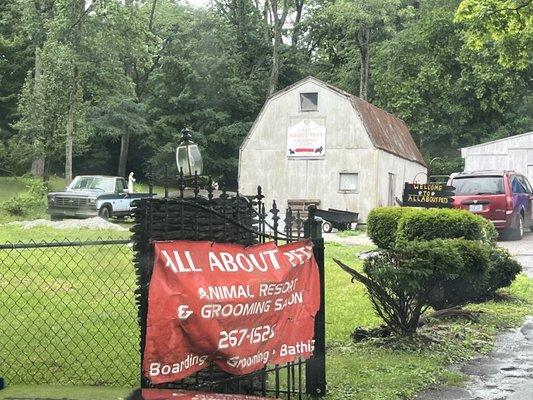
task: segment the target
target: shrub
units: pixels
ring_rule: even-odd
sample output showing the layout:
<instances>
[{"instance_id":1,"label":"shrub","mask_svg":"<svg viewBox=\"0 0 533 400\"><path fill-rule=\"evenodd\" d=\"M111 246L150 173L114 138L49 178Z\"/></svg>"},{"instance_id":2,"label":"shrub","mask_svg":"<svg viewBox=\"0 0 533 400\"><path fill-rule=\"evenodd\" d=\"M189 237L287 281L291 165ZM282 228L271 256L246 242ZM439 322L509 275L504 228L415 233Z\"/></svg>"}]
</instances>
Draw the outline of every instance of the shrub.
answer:
<instances>
[{"instance_id":1,"label":"shrub","mask_svg":"<svg viewBox=\"0 0 533 400\"><path fill-rule=\"evenodd\" d=\"M429 242L408 242L401 248L381 251L364 261L363 275L339 261L334 261L357 280L365 285L375 310L393 332L402 335L410 335L415 332L421 315L429 306L430 297L437 285L443 281L456 278L463 267L463 262L457 246L453 242L444 240L436 240Z\"/></svg>"},{"instance_id":2,"label":"shrub","mask_svg":"<svg viewBox=\"0 0 533 400\"><path fill-rule=\"evenodd\" d=\"M495 244L498 234L492 222L480 216L475 215L465 210L449 209L421 209L405 207L384 207L373 209L369 214L367 221L367 229L369 237L380 249L391 249L395 247L396 243L404 241L461 238L469 240L481 240L486 243Z\"/></svg>"},{"instance_id":3,"label":"shrub","mask_svg":"<svg viewBox=\"0 0 533 400\"><path fill-rule=\"evenodd\" d=\"M398 224L401 218L405 215L417 209L412 208L395 207L383 207L373 209L369 214L367 220L367 234L376 246L383 249L391 249L395 246Z\"/></svg>"},{"instance_id":4,"label":"shrub","mask_svg":"<svg viewBox=\"0 0 533 400\"><path fill-rule=\"evenodd\" d=\"M489 271L491 268L491 247L480 241L476 241L460 239L446 240L450 245L454 247L460 255L462 260L461 268L458 269L457 276L451 279L445 279L438 283L432 293L430 300L430 305L437 310L462 305L478 299L484 295L486 290L489 278Z\"/></svg>"},{"instance_id":5,"label":"shrub","mask_svg":"<svg viewBox=\"0 0 533 400\"><path fill-rule=\"evenodd\" d=\"M522 270L522 265L514 259L506 249L500 248L492 248L490 252L490 258L491 264L488 273L488 278L484 296L491 296L498 288L508 287Z\"/></svg>"},{"instance_id":6,"label":"shrub","mask_svg":"<svg viewBox=\"0 0 533 400\"><path fill-rule=\"evenodd\" d=\"M495 227L493 222L485 218L481 217L484 228L483 240L484 242L489 244L496 245L497 239L498 241L499 234L496 228Z\"/></svg>"},{"instance_id":7,"label":"shrub","mask_svg":"<svg viewBox=\"0 0 533 400\"><path fill-rule=\"evenodd\" d=\"M435 288L430 300L431 306L436 309L440 309L463 305L469 302L483 300L494 295L495 291L501 288L509 286L522 269L521 265L504 249L495 247L476 241L454 240L456 246L461 255L463 262L463 267L456 278L444 281Z\"/></svg>"},{"instance_id":8,"label":"shrub","mask_svg":"<svg viewBox=\"0 0 533 400\"><path fill-rule=\"evenodd\" d=\"M16 216L20 216L27 215L31 210L43 205L44 197L47 192L46 186L41 182L33 179L29 179L26 186L26 191L15 196L2 204L2 208L11 215Z\"/></svg>"},{"instance_id":9,"label":"shrub","mask_svg":"<svg viewBox=\"0 0 533 400\"><path fill-rule=\"evenodd\" d=\"M403 241L443 239L463 238L469 240L478 240L487 241L487 226L486 221L483 217L475 215L465 210L451 209L420 209L405 215L399 220L396 241Z\"/></svg>"}]
</instances>

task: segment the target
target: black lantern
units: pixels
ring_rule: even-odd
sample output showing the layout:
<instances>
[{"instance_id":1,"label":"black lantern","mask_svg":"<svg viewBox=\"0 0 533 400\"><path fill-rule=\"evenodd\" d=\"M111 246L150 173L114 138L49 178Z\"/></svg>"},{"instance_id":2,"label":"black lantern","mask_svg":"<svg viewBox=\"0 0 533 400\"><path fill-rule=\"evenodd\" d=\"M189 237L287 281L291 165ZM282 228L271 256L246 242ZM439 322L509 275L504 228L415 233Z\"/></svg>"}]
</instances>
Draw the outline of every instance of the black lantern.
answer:
<instances>
[{"instance_id":1,"label":"black lantern","mask_svg":"<svg viewBox=\"0 0 533 400\"><path fill-rule=\"evenodd\" d=\"M194 176L195 174L201 175L203 168L203 161L197 144L193 143L190 131L185 127L181 132L181 140L176 150L176 161L179 170L183 170L184 176Z\"/></svg>"}]
</instances>

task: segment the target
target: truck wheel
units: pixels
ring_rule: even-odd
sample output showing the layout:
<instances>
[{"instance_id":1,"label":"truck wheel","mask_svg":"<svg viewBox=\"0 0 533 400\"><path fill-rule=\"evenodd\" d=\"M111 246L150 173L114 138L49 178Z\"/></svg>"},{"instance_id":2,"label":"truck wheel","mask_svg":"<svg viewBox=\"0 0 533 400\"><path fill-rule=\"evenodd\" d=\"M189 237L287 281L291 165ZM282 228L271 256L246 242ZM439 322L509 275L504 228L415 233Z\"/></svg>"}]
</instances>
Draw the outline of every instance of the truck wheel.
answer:
<instances>
[{"instance_id":1,"label":"truck wheel","mask_svg":"<svg viewBox=\"0 0 533 400\"><path fill-rule=\"evenodd\" d=\"M111 210L109 206L102 206L99 211L99 217L104 218L102 219L108 220L111 216Z\"/></svg>"},{"instance_id":2,"label":"truck wheel","mask_svg":"<svg viewBox=\"0 0 533 400\"><path fill-rule=\"evenodd\" d=\"M524 233L524 219L522 215L520 214L519 213L515 219L515 223L510 229L509 227L508 237L512 240L522 240Z\"/></svg>"},{"instance_id":3,"label":"truck wheel","mask_svg":"<svg viewBox=\"0 0 533 400\"><path fill-rule=\"evenodd\" d=\"M332 224L330 222L326 221L324 221L322 227L323 232L328 233L330 233L332 230Z\"/></svg>"}]
</instances>

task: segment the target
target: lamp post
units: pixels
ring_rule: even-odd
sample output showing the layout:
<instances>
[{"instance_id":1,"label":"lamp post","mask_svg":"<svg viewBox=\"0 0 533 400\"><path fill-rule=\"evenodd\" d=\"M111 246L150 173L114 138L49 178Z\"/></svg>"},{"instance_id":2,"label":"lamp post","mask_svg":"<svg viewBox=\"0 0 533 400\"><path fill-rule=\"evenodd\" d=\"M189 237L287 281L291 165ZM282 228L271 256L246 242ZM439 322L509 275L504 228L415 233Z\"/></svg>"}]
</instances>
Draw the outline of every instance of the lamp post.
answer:
<instances>
[{"instance_id":1,"label":"lamp post","mask_svg":"<svg viewBox=\"0 0 533 400\"><path fill-rule=\"evenodd\" d=\"M183 171L184 176L189 177L202 174L203 166L203 160L197 144L192 141L192 137L188 129L184 128L181 132L181 139L176 150L176 161L178 168L178 170Z\"/></svg>"}]
</instances>

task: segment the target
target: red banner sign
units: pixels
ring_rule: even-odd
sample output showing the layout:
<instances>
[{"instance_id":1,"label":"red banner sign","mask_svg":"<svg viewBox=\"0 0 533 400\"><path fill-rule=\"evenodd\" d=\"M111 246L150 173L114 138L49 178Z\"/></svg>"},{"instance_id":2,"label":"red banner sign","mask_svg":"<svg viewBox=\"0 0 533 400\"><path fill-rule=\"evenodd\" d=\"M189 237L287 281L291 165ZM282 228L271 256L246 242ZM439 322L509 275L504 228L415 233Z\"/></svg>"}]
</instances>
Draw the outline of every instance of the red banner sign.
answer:
<instances>
[{"instance_id":1,"label":"red banner sign","mask_svg":"<svg viewBox=\"0 0 533 400\"><path fill-rule=\"evenodd\" d=\"M179 380L205 368L212 362L228 373L239 375L259 370L267 364L276 364L311 357L314 347L314 318L319 308L320 296L318 269L314 259L310 240L277 246L272 242L246 247L235 244L220 244L209 242L174 241L155 243L155 262L149 291L146 341L142 374L155 384Z\"/></svg>"}]
</instances>

